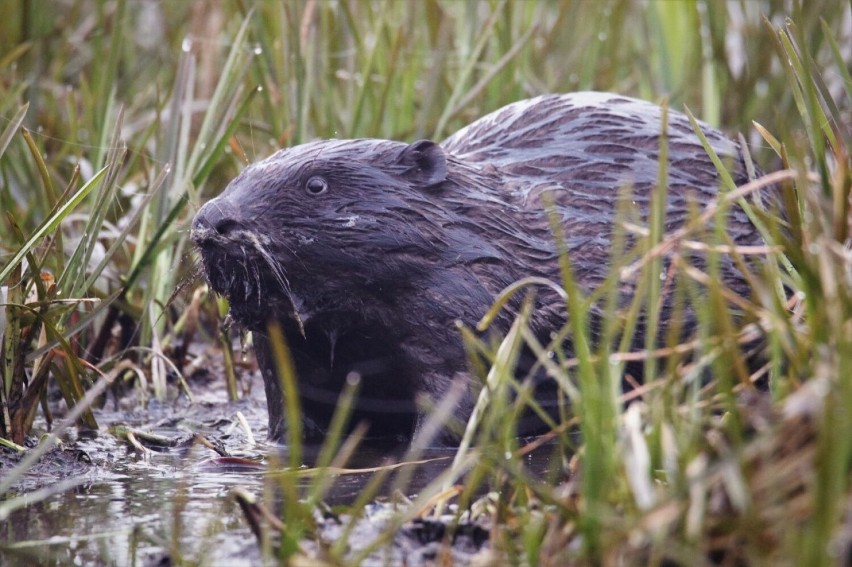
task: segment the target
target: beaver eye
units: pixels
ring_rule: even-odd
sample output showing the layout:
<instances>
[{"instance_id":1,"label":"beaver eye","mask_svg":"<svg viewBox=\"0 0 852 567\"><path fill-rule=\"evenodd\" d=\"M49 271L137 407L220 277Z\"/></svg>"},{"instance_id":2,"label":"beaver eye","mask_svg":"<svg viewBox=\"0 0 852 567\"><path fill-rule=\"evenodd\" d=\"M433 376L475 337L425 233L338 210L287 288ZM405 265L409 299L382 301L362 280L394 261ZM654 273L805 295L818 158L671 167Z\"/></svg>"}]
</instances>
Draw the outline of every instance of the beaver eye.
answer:
<instances>
[{"instance_id":1,"label":"beaver eye","mask_svg":"<svg viewBox=\"0 0 852 567\"><path fill-rule=\"evenodd\" d=\"M309 179L306 183L305 187L308 192L313 195L318 195L326 192L328 188L328 184L326 180L322 177L318 176L314 176Z\"/></svg>"}]
</instances>

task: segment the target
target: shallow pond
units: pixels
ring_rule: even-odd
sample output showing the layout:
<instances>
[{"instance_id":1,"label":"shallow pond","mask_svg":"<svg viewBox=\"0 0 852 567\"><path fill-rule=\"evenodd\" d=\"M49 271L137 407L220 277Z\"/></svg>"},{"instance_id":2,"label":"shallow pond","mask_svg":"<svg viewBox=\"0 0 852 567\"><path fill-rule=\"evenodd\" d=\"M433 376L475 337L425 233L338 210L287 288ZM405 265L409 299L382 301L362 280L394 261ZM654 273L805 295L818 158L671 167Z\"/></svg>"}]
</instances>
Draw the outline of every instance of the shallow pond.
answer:
<instances>
[{"instance_id":1,"label":"shallow pond","mask_svg":"<svg viewBox=\"0 0 852 567\"><path fill-rule=\"evenodd\" d=\"M65 437L64 450L53 450L0 501L30 494L33 501L15 509L5 518L0 518L0 565L167 565L177 558L204 565L255 565L261 562L261 550L232 491L239 486L265 502L276 501L270 494L268 457L279 455L282 449L262 443L266 435L266 410L261 387L239 402L227 402L223 385L206 383L200 396L194 385L195 403L149 404L145 412L97 410L99 433L85 436L71 432ZM404 541L394 543L396 558L414 564L428 562L435 526L416 526ZM352 503L374 473L355 473L338 474L323 501L331 505ZM177 446L141 452L116 433L116 425L144 430L178 442ZM454 453L445 451L426 455L432 462L417 466L412 478L405 483L410 496L445 469ZM365 509L363 524L349 536L367 541L379 535L392 505L376 503ZM487 531L476 528L454 544L453 556L463 563L487 543ZM361 450L346 466L367 469L382 464L382 457ZM321 522L320 531L333 540L341 532L340 522ZM13 464L8 458L0 461L0 476L7 474ZM200 435L219 447L220 453L194 440ZM32 497L45 490L46 497ZM223 458L221 452L238 458ZM250 441L249 429L257 443ZM546 459L538 467L546 469Z\"/></svg>"},{"instance_id":2,"label":"shallow pond","mask_svg":"<svg viewBox=\"0 0 852 567\"><path fill-rule=\"evenodd\" d=\"M36 489L54 492L47 497L12 512L0 525L0 565L32 564L61 565L80 564L155 565L172 550L179 550L183 557L210 564L252 565L259 557L254 539L231 492L237 485L261 495L265 468L260 461L267 447L249 444L244 430L237 425L236 413L241 412L259 441L265 439L265 405L262 398L254 395L233 404L224 401L224 389L212 388L192 404L149 404L146 412L95 412L101 429L96 436L78 437L71 431L65 442L66 450L50 452L5 499ZM179 446L141 452L111 433L110 427L119 424L148 431L179 442ZM257 467L234 468L218 463L219 454L191 440L196 433L221 444L228 453L258 459Z\"/></svg>"}]
</instances>

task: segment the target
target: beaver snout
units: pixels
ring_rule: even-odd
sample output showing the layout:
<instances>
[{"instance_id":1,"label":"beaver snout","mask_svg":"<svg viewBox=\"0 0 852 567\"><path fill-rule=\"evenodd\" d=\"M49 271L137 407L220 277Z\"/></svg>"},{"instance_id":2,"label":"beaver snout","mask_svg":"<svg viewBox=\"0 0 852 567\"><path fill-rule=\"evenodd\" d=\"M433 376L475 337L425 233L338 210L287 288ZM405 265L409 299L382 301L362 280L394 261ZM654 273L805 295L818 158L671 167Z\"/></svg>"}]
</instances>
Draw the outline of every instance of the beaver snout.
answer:
<instances>
[{"instance_id":1,"label":"beaver snout","mask_svg":"<svg viewBox=\"0 0 852 567\"><path fill-rule=\"evenodd\" d=\"M220 199L215 199L202 206L191 223L191 238L197 245L218 237L228 237L245 228L244 224L240 218L239 209L227 201Z\"/></svg>"}]
</instances>

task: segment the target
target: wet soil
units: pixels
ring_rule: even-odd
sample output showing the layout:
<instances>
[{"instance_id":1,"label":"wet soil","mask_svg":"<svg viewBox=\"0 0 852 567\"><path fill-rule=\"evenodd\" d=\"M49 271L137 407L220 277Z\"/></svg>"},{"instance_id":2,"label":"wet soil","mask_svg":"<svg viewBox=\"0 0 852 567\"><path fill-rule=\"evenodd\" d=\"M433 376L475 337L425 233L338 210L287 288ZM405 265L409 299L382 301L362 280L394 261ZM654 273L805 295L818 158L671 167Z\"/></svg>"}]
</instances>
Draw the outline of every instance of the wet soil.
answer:
<instances>
[{"instance_id":1,"label":"wet soil","mask_svg":"<svg viewBox=\"0 0 852 567\"><path fill-rule=\"evenodd\" d=\"M93 432L67 431L60 445L47 453L0 498L0 565L169 565L181 561L204 565L256 565L263 562L259 544L234 496L236 487L248 492L274 510L278 505L268 482L270 461L286 462L281 447L266 444L266 407L259 375L249 377L249 393L236 403L227 401L223 382L215 379L191 383L193 403L181 394L164 403L152 401L131 409L113 410L110 403L95 412L100 430ZM441 560L464 565L487 548L489 526L472 521L450 529L448 517L406 523L387 547L367 557L365 565L425 565ZM349 552L355 555L390 527L395 507L387 497L366 506L351 529L349 515L318 511L315 519L318 539L304 542L303 549L312 556L347 534ZM330 505L352 503L374 473L338 474L324 501ZM451 453L432 455L434 462L419 467L407 489L415 492L447 466ZM4 448L0 452L0 478L12 472L22 455ZM377 455L360 451L348 467L374 467L382 462ZM41 423L30 442L34 445L45 426Z\"/></svg>"}]
</instances>

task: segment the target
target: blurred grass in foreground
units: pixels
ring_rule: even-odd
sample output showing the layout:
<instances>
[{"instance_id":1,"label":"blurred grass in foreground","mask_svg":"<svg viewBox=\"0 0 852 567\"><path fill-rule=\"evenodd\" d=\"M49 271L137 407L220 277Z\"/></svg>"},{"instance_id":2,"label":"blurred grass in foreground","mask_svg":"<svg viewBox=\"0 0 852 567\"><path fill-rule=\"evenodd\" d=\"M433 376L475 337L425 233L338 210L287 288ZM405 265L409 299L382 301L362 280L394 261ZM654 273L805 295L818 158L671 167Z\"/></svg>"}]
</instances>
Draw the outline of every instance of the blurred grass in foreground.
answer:
<instances>
[{"instance_id":1,"label":"blurred grass in foreground","mask_svg":"<svg viewBox=\"0 0 852 567\"><path fill-rule=\"evenodd\" d=\"M674 343L655 364L659 378L642 387L642 400L624 409L618 391L624 360L604 343L576 360L543 357L573 399L554 449L554 468L547 479L536 479L525 466L524 448L510 433L513 352L529 339L522 317L512 329L488 376L494 390L470 452L400 513L398 524L419 514L456 509L456 520L493 520L492 554L518 564L762 562L819 565L849 558L852 530L848 520L852 395L852 263L850 255L850 8L839 2L596 2L184 2L57 1L50 8L25 0L0 4L0 265L4 304L1 437L21 445L54 379L68 407L79 402L98 374L112 377L116 396L126 387L162 398L193 361L186 351L190 341L216 340L218 307L196 280L185 227L199 204L220 190L245 163L314 137L440 138L502 104L544 92L603 90L661 100L748 138L756 161L767 170L785 169L787 232L767 218L767 231L785 251L764 262L743 260L753 282L754 302L740 306L766 339L771 400L754 391L742 369L742 334L732 325L718 285L697 286L686 265L677 291L696 306L701 323L691 359ZM311 533L311 506L320 501L329 475L319 473L306 504L295 501L295 485L283 474L284 526L280 557L300 555L299 537ZM614 285L587 299L572 293L580 311L591 301L605 302ZM690 239L724 246L724 233L690 234ZM328 446L343 445L336 464L352 449L337 434ZM330 547L330 562L346 554L345 541ZM579 445L564 433L576 424L584 436ZM96 428L93 413L82 411L79 424ZM579 324L566 331L580 341L589 331ZM483 486L500 492L487 501L477 498ZM652 285L641 301L652 306L658 291ZM359 503L374 497L378 482L367 487ZM781 284L799 294L786 305ZM463 487L451 489L463 471L467 474ZM450 509L440 494L458 497ZM179 283L184 291L168 302Z\"/></svg>"}]
</instances>

